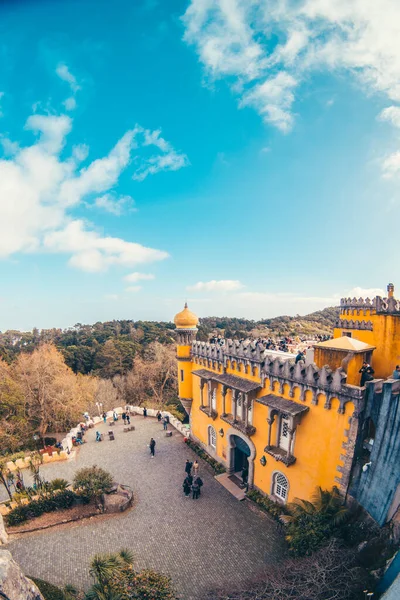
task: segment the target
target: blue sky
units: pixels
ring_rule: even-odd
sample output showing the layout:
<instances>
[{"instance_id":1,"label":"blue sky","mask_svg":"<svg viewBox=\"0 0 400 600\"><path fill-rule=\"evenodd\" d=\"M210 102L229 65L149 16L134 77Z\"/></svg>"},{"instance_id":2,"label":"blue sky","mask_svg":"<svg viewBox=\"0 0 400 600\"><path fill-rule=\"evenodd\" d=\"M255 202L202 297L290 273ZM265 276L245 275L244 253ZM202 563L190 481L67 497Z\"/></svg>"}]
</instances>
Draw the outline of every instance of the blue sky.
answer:
<instances>
[{"instance_id":1,"label":"blue sky","mask_svg":"<svg viewBox=\"0 0 400 600\"><path fill-rule=\"evenodd\" d=\"M96 0L21 0L0 3L0 329L65 326L119 318L170 320L186 299L199 315L225 315L258 318L284 314L302 314L336 303L340 295L374 295L390 281L399 282L400 68L400 8L395 0L384 0L380 11L372 0L333 1L225 0L160 1Z\"/></svg>"}]
</instances>

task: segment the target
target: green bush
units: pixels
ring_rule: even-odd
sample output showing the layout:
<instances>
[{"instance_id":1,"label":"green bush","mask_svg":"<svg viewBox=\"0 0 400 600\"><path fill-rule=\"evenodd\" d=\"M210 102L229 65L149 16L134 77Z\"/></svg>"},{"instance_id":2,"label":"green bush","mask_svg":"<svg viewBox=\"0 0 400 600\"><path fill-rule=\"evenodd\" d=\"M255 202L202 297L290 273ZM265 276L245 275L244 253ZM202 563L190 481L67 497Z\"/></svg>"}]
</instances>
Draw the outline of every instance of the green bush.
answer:
<instances>
[{"instance_id":1,"label":"green bush","mask_svg":"<svg viewBox=\"0 0 400 600\"><path fill-rule=\"evenodd\" d=\"M216 474L220 474L225 473L226 469L217 461L211 457L197 444L190 439L186 439L186 444L202 459L210 465Z\"/></svg>"},{"instance_id":2,"label":"green bush","mask_svg":"<svg viewBox=\"0 0 400 600\"><path fill-rule=\"evenodd\" d=\"M103 469L94 465L95 466L78 469L73 481L73 486L76 491L86 499L94 499L98 505L101 495L110 491L113 485L113 478L111 474Z\"/></svg>"},{"instance_id":3,"label":"green bush","mask_svg":"<svg viewBox=\"0 0 400 600\"><path fill-rule=\"evenodd\" d=\"M32 500L29 504L18 506L11 511L6 517L6 522L10 527L19 525L27 520L40 516L45 513L46 513L69 508L75 503L77 496L72 490L63 490L49 495L36 500Z\"/></svg>"},{"instance_id":4,"label":"green bush","mask_svg":"<svg viewBox=\"0 0 400 600\"><path fill-rule=\"evenodd\" d=\"M46 581L36 578L30 577L31 580L36 584L43 596L45 600L65 600L65 596L62 590L56 586Z\"/></svg>"},{"instance_id":5,"label":"green bush","mask_svg":"<svg viewBox=\"0 0 400 600\"><path fill-rule=\"evenodd\" d=\"M263 511L268 513L275 519L279 521L282 514L285 514L285 507L273 501L269 498L263 495L259 492L255 490L251 490L247 493L247 497L256 503Z\"/></svg>"}]
</instances>

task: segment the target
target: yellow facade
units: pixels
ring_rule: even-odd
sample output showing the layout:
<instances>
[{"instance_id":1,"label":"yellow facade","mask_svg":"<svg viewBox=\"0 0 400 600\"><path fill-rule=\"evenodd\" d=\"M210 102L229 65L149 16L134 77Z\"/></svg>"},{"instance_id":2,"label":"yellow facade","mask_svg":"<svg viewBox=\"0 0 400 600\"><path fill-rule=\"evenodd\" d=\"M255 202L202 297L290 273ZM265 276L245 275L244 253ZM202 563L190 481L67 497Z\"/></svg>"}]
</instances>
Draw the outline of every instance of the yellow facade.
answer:
<instances>
[{"instance_id":1,"label":"yellow facade","mask_svg":"<svg viewBox=\"0 0 400 600\"><path fill-rule=\"evenodd\" d=\"M295 362L292 355L277 354L267 350L259 343L226 341L222 344L207 344L195 341L197 318L187 308L176 316L178 340L177 353L179 376L179 396L190 417L192 439L198 443L214 458L226 467L228 474L240 474L242 468L248 469L248 484L281 503L297 498L310 499L317 485L327 490L337 485L343 494L347 493L353 466L356 439L359 431L359 415L364 402L365 388L359 386L359 371L364 361L372 363L377 377L388 377L400 360L400 304L392 295L387 299L377 298L373 301L342 299L340 320L333 339L316 345L314 363Z\"/></svg>"}]
</instances>

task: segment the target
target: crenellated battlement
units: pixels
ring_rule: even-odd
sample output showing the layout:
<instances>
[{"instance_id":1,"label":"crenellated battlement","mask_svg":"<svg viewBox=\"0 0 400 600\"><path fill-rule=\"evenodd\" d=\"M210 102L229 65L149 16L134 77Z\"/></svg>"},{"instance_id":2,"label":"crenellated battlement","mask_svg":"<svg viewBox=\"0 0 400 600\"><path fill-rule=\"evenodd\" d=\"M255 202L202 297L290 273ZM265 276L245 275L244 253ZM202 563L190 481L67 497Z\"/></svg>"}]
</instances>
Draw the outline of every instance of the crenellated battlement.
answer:
<instances>
[{"instance_id":1,"label":"crenellated battlement","mask_svg":"<svg viewBox=\"0 0 400 600\"><path fill-rule=\"evenodd\" d=\"M393 297L385 297L377 296L373 299L367 298L342 298L340 302L340 306L342 314L349 310L353 311L357 311L361 310L366 311L370 311L370 314L400 314L400 300Z\"/></svg>"},{"instance_id":2,"label":"crenellated battlement","mask_svg":"<svg viewBox=\"0 0 400 600\"><path fill-rule=\"evenodd\" d=\"M345 329L358 330L373 331L373 325L372 321L368 320L369 321L361 320L353 320L339 319L336 323L336 328Z\"/></svg>"},{"instance_id":3,"label":"crenellated battlement","mask_svg":"<svg viewBox=\"0 0 400 600\"><path fill-rule=\"evenodd\" d=\"M274 391L275 383L279 382L279 393L284 394L284 386L289 385L289 397L294 398L296 387L300 388L300 400L305 400L305 395L308 390L312 393L312 404L318 404L318 395L325 394L325 407L330 409L331 401L334 397L340 400L339 412L343 414L345 405L349 401L354 402L357 410L363 395L363 388L346 384L347 372L342 368L333 370L328 366L319 367L314 363L305 366L303 361L296 362L291 355L266 350L262 343L250 341L241 342L227 339L224 345L212 344L204 342L192 342L192 357L195 363L214 369L219 365L225 367L234 365L240 372L259 376L263 387L268 379L270 390Z\"/></svg>"}]
</instances>

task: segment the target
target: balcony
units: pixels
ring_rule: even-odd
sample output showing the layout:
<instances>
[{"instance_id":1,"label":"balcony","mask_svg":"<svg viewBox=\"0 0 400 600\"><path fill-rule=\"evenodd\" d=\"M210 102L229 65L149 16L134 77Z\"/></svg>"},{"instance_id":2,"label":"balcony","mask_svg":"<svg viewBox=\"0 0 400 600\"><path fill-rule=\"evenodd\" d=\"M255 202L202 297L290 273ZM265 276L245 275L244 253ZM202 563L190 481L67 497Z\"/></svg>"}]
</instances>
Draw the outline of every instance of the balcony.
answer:
<instances>
[{"instance_id":1,"label":"balcony","mask_svg":"<svg viewBox=\"0 0 400 600\"><path fill-rule=\"evenodd\" d=\"M218 415L217 411L208 406L200 406L200 410L206 414L206 415L214 420L216 419Z\"/></svg>"},{"instance_id":2,"label":"balcony","mask_svg":"<svg viewBox=\"0 0 400 600\"><path fill-rule=\"evenodd\" d=\"M287 453L287 451L279 447L275 446L268 446L264 448L265 453L270 455L277 461L283 462L286 466L290 466L296 462L296 458L292 455Z\"/></svg>"},{"instance_id":3,"label":"balcony","mask_svg":"<svg viewBox=\"0 0 400 600\"><path fill-rule=\"evenodd\" d=\"M249 425L246 426L244 422L239 420L234 421L233 415L229 414L224 414L219 418L229 424L234 428L237 429L249 437L255 434L256 430L255 426Z\"/></svg>"}]
</instances>

